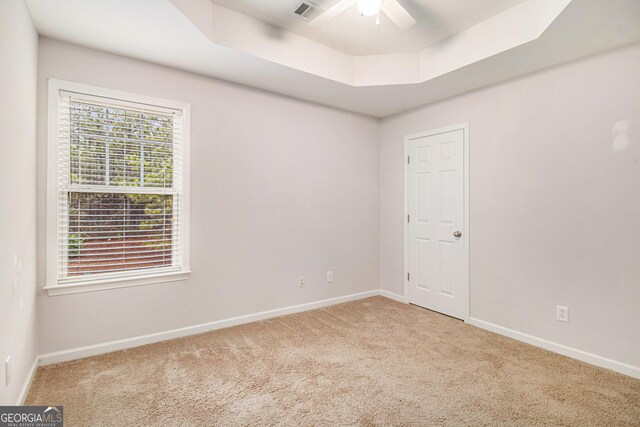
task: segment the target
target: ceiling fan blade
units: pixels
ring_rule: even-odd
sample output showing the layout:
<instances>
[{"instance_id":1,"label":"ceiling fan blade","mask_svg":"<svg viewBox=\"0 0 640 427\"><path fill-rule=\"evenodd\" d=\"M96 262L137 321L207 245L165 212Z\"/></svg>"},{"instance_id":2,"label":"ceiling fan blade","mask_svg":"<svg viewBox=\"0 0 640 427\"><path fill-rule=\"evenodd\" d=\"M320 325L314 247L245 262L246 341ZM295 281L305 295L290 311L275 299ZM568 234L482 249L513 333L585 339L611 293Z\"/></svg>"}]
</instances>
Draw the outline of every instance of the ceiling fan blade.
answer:
<instances>
[{"instance_id":1,"label":"ceiling fan blade","mask_svg":"<svg viewBox=\"0 0 640 427\"><path fill-rule=\"evenodd\" d=\"M384 0L382 4L382 10L390 19L396 26L402 30L407 29L416 24L416 20L406 11L403 6L399 4L397 0Z\"/></svg>"},{"instance_id":2,"label":"ceiling fan blade","mask_svg":"<svg viewBox=\"0 0 640 427\"><path fill-rule=\"evenodd\" d=\"M354 4L358 0L340 0L332 6L328 8L325 12L310 22L310 25L317 26L322 25L341 13Z\"/></svg>"}]
</instances>

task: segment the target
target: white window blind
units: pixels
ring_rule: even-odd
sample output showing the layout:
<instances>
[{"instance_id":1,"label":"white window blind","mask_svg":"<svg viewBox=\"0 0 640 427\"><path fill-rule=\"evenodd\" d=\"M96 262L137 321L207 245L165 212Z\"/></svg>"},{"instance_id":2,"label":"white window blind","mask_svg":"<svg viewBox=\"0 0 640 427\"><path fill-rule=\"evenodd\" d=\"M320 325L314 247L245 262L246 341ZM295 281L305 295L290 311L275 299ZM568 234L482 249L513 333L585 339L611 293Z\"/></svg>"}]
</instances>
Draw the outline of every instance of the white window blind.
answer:
<instances>
[{"instance_id":1,"label":"white window blind","mask_svg":"<svg viewBox=\"0 0 640 427\"><path fill-rule=\"evenodd\" d=\"M59 90L57 103L57 193L56 278L59 286L89 280L177 271L182 269L183 227L183 115L181 110L111 98Z\"/></svg>"}]
</instances>

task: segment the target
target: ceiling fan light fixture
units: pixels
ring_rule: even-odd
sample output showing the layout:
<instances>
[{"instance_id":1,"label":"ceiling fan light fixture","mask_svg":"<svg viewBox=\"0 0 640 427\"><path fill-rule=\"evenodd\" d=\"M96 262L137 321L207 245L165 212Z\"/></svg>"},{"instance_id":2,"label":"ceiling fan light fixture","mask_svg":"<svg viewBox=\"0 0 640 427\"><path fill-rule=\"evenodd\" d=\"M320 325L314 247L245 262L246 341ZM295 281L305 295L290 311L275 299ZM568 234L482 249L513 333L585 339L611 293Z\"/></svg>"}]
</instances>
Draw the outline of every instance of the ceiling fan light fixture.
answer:
<instances>
[{"instance_id":1,"label":"ceiling fan light fixture","mask_svg":"<svg viewBox=\"0 0 640 427\"><path fill-rule=\"evenodd\" d=\"M378 15L381 9L382 4L382 0L357 0L357 6L360 13L364 16L374 16Z\"/></svg>"}]
</instances>

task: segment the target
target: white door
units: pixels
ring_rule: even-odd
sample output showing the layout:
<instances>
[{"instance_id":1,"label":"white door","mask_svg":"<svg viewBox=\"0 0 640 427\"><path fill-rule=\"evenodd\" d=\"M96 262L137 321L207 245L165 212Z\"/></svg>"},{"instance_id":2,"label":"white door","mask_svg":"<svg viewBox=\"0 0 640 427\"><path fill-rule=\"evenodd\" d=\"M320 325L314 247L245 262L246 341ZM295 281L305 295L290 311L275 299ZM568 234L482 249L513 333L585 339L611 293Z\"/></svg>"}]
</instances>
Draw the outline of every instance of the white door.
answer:
<instances>
[{"instance_id":1,"label":"white door","mask_svg":"<svg viewBox=\"0 0 640 427\"><path fill-rule=\"evenodd\" d=\"M407 161L406 165L407 225L407 296L409 302L460 319L468 319L469 295L467 237L465 227L465 127L458 127L457 129L412 136L406 138Z\"/></svg>"}]
</instances>

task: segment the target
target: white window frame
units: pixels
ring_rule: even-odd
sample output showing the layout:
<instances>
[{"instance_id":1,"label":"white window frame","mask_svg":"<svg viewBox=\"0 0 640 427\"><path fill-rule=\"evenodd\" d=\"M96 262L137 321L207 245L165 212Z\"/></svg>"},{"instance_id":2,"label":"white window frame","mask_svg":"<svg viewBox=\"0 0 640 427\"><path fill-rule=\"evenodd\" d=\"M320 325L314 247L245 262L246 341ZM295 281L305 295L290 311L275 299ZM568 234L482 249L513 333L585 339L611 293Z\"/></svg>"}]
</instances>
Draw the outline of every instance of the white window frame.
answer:
<instances>
[{"instance_id":1,"label":"white window frame","mask_svg":"<svg viewBox=\"0 0 640 427\"><path fill-rule=\"evenodd\" d=\"M190 149L190 104L121 91L55 79L48 79L47 188L46 259L46 283L44 288L50 296L135 286L179 281L188 279L190 275L189 249L190 245L189 211L190 203L189 169ZM120 276L92 278L70 283L60 283L57 276L58 248L58 189L59 107L59 97L61 91L112 99L117 101L141 104L181 111L183 123L182 142L182 187L180 211L181 215L180 224L182 233L179 240L181 259L179 270L163 272L128 272Z\"/></svg>"}]
</instances>

